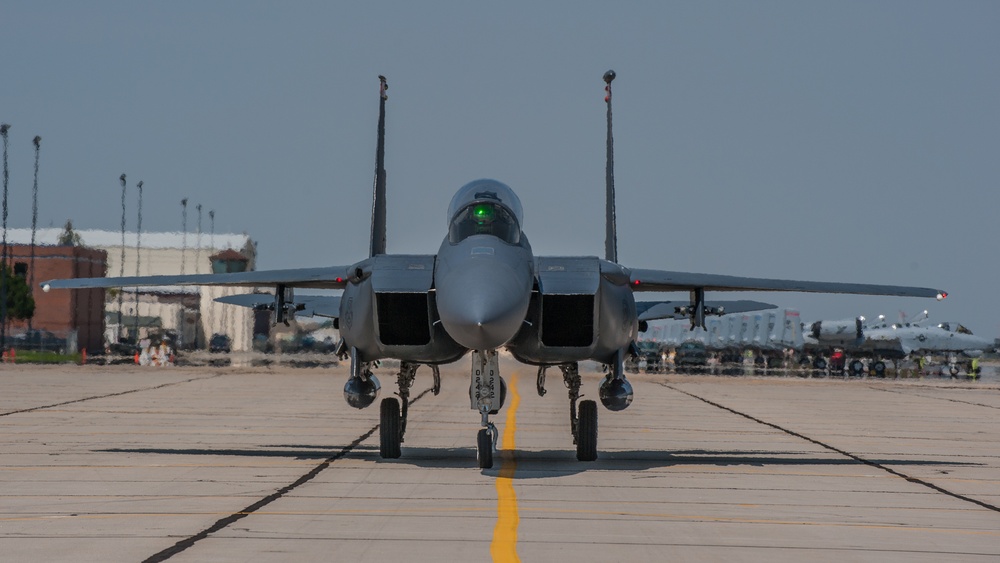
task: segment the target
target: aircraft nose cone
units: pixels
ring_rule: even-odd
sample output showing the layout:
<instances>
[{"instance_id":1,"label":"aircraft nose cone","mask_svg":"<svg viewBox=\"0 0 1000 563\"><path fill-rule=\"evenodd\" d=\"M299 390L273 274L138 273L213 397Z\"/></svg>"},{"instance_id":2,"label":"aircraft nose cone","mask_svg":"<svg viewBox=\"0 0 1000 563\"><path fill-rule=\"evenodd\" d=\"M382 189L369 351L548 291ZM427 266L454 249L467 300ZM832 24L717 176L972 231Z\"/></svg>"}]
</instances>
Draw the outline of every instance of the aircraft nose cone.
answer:
<instances>
[{"instance_id":1,"label":"aircraft nose cone","mask_svg":"<svg viewBox=\"0 0 1000 563\"><path fill-rule=\"evenodd\" d=\"M449 335L462 346L474 350L491 350L501 347L514 337L525 318L531 287L501 264L499 268L475 267L452 271L444 280L438 280L437 303L441 321Z\"/></svg>"},{"instance_id":2,"label":"aircraft nose cone","mask_svg":"<svg viewBox=\"0 0 1000 563\"><path fill-rule=\"evenodd\" d=\"M479 299L477 303L468 303L452 308L451 314L442 315L442 320L448 333L462 346L475 350L489 350L498 348L513 338L519 328L524 317L514 307L500 301Z\"/></svg>"}]
</instances>

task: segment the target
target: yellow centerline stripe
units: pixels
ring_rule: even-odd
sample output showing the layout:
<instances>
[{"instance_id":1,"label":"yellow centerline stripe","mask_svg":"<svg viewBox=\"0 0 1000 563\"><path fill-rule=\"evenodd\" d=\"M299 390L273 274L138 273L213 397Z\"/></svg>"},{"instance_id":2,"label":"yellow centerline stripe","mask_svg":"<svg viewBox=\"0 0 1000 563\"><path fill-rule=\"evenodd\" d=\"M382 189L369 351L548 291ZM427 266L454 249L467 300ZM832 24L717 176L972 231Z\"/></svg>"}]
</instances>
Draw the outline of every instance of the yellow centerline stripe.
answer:
<instances>
[{"instance_id":1,"label":"yellow centerline stripe","mask_svg":"<svg viewBox=\"0 0 1000 563\"><path fill-rule=\"evenodd\" d=\"M517 500L513 485L513 478L517 465L515 455L516 412L520 401L517 389L517 373L512 375L508 389L511 401L508 409L502 438L501 465L496 483L498 497L497 518L490 550L494 562L520 562L516 549L519 518Z\"/></svg>"}]
</instances>

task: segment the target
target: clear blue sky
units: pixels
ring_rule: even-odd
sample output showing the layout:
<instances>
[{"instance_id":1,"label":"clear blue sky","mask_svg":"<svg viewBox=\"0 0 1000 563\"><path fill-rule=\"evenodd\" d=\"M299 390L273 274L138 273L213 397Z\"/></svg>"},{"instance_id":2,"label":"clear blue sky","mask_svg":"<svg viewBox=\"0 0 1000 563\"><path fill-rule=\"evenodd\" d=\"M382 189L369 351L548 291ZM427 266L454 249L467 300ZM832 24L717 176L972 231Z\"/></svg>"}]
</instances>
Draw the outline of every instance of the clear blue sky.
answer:
<instances>
[{"instance_id":1,"label":"clear blue sky","mask_svg":"<svg viewBox=\"0 0 1000 563\"><path fill-rule=\"evenodd\" d=\"M446 206L453 192L468 180L491 176L512 186L525 204L525 229L537 254L603 254L604 111L602 73L613 67L620 258L625 265L723 274L936 286L953 294L943 303L912 299L772 294L763 299L800 310L807 320L930 310L933 319L961 321L985 336L1000 336L997 251L1000 207L1000 3L992 2L426 2L5 2L0 9L0 121L10 123L10 227L31 227L32 137L42 135L39 224L117 230L121 219L119 174L128 174L128 229L135 229L136 181L144 180L143 230L180 230L182 197L190 198L188 228L196 228L195 203L217 214L216 231L246 231L259 242L260 269L353 263L367 255L379 73L390 80L387 154L390 252L433 253L444 235Z\"/></svg>"}]
</instances>

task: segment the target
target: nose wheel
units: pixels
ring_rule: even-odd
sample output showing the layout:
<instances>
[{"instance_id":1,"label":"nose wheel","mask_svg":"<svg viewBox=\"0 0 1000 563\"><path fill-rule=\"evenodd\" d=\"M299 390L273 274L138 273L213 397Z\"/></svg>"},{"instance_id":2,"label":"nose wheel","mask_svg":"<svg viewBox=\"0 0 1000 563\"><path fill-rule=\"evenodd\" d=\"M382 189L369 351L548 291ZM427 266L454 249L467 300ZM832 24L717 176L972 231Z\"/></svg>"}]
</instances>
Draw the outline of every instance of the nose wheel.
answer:
<instances>
[{"instance_id":1,"label":"nose wheel","mask_svg":"<svg viewBox=\"0 0 1000 563\"><path fill-rule=\"evenodd\" d=\"M497 439L497 431L495 427L492 423L488 423L488 427L480 429L477 435L477 461L480 469L488 469L493 467L493 454Z\"/></svg>"}]
</instances>

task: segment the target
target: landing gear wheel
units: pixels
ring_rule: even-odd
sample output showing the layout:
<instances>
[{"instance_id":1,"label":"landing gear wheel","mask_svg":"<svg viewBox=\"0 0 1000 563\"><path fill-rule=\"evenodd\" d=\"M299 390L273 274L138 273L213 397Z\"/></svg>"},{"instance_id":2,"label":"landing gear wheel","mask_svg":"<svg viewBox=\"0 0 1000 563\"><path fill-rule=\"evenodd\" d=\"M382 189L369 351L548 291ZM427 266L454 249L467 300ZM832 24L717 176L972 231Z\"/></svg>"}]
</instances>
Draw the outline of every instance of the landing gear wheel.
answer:
<instances>
[{"instance_id":1,"label":"landing gear wheel","mask_svg":"<svg viewBox=\"0 0 1000 563\"><path fill-rule=\"evenodd\" d=\"M851 376L860 377L864 374L864 364L859 360L852 360L849 365L849 371Z\"/></svg>"},{"instance_id":2,"label":"landing gear wheel","mask_svg":"<svg viewBox=\"0 0 1000 563\"><path fill-rule=\"evenodd\" d=\"M577 459L580 461L594 461L597 457L597 436L598 432L597 417L597 409L596 402L591 400L583 401L579 404L579 418L577 426Z\"/></svg>"},{"instance_id":3,"label":"landing gear wheel","mask_svg":"<svg viewBox=\"0 0 1000 563\"><path fill-rule=\"evenodd\" d=\"M884 378L886 371L886 366L885 362L879 360L873 363L873 368L874 372L877 377Z\"/></svg>"},{"instance_id":4,"label":"landing gear wheel","mask_svg":"<svg viewBox=\"0 0 1000 563\"><path fill-rule=\"evenodd\" d=\"M488 429L484 428L477 433L477 460L480 469L488 469L493 467L493 442L492 437Z\"/></svg>"},{"instance_id":5,"label":"landing gear wheel","mask_svg":"<svg viewBox=\"0 0 1000 563\"><path fill-rule=\"evenodd\" d=\"M398 399L394 398L384 398L380 405L380 456L384 459L395 459L401 457L400 414L399 404Z\"/></svg>"}]
</instances>

